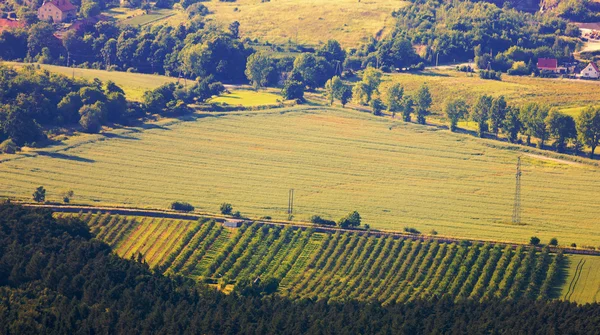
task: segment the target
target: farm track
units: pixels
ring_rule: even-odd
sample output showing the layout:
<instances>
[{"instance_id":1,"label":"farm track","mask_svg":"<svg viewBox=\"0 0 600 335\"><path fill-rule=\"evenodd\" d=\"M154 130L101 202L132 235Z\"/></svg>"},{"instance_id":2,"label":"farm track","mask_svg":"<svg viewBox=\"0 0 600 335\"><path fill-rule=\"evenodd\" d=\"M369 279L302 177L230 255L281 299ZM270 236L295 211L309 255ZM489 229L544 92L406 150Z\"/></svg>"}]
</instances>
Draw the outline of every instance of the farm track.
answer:
<instances>
[{"instance_id":1,"label":"farm track","mask_svg":"<svg viewBox=\"0 0 600 335\"><path fill-rule=\"evenodd\" d=\"M58 213L77 213L96 214L109 213L113 215L130 216L135 216L166 219L189 220L196 220L208 218L220 222L224 222L227 217L207 213L195 214L144 209L96 206L75 206L53 205L44 205L24 203L22 205L28 207L49 209ZM318 226L308 223L294 223L286 221L255 221L259 223L278 226L291 226L297 229L304 229L313 228L318 232L334 233L338 231L353 233L360 235L377 236L391 236L395 238L406 238L416 240L423 240L430 239L447 243L459 243L465 241L477 244L482 244L490 242L496 245L505 246L509 246L514 249L520 246L530 246L525 244L511 243L492 241L487 240L465 239L450 237L431 236L410 234L398 232L373 230L368 232L357 230L343 229L335 227L322 226ZM575 249L571 248L562 248L550 247L550 252L556 252L561 251L565 254L572 254L600 256L600 251Z\"/></svg>"},{"instance_id":2,"label":"farm track","mask_svg":"<svg viewBox=\"0 0 600 335\"><path fill-rule=\"evenodd\" d=\"M581 259L577 265L575 272L575 275L569 284L569 288L566 294L565 295L564 300L570 300L570 299L574 292L580 277L581 277L581 273L586 260L582 259Z\"/></svg>"}]
</instances>

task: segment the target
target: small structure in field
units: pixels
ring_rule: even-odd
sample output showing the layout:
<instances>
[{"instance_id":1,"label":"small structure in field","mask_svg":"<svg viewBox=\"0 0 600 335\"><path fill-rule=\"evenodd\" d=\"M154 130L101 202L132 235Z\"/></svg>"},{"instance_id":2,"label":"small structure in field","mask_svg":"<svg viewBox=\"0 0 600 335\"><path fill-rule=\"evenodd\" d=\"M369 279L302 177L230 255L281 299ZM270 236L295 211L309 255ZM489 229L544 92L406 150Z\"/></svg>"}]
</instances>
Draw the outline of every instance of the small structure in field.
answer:
<instances>
[{"instance_id":1,"label":"small structure in field","mask_svg":"<svg viewBox=\"0 0 600 335\"><path fill-rule=\"evenodd\" d=\"M223 225L228 228L237 228L241 227L244 222L244 220L234 219L226 219L226 220Z\"/></svg>"},{"instance_id":2,"label":"small structure in field","mask_svg":"<svg viewBox=\"0 0 600 335\"><path fill-rule=\"evenodd\" d=\"M66 21L75 18L77 14L77 8L68 0L51 0L49 1L45 1L42 5L38 10L38 18L43 21L49 21L57 23Z\"/></svg>"},{"instance_id":3,"label":"small structure in field","mask_svg":"<svg viewBox=\"0 0 600 335\"><path fill-rule=\"evenodd\" d=\"M595 62L591 62L581 71L579 76L582 78L589 79L596 79L600 78L600 71Z\"/></svg>"}]
</instances>

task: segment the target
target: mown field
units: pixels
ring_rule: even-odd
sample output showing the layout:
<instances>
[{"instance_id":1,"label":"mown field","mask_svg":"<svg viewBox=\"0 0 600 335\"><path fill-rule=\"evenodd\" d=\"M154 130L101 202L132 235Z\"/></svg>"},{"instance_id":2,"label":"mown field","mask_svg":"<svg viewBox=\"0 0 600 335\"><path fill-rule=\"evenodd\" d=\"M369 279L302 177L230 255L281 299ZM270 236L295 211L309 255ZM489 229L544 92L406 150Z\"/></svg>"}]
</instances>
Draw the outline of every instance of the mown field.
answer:
<instances>
[{"instance_id":1,"label":"mown field","mask_svg":"<svg viewBox=\"0 0 600 335\"><path fill-rule=\"evenodd\" d=\"M244 90L234 90L229 93L226 93L208 100L207 103L212 103L225 104L235 106L251 107L269 105L275 105L283 100L282 96L264 91Z\"/></svg>"},{"instance_id":2,"label":"mown field","mask_svg":"<svg viewBox=\"0 0 600 335\"><path fill-rule=\"evenodd\" d=\"M225 27L235 21L240 22L240 33L242 37L256 38L263 42L282 44L290 41L314 45L333 39L338 41L345 47L358 47L365 37L380 37L386 34L395 23L392 12L406 5L407 2L396 0L373 0L369 1L341 0L332 1L322 0L281 0L265 2L250 0L239 0L235 2L223 2L214 0L204 3L213 14L206 16Z\"/></svg>"},{"instance_id":3,"label":"mown field","mask_svg":"<svg viewBox=\"0 0 600 335\"><path fill-rule=\"evenodd\" d=\"M172 22L178 25L184 22L187 17L185 13L179 10L171 9L152 9L147 13L141 9L117 8L113 8L103 13L105 15L114 18L120 25L141 26L159 23L166 23L168 24Z\"/></svg>"},{"instance_id":4,"label":"mown field","mask_svg":"<svg viewBox=\"0 0 600 335\"><path fill-rule=\"evenodd\" d=\"M476 75L471 75L453 70L428 70L418 74L395 74L386 76L387 81L399 82L409 94L415 93L424 82L428 85L433 97L433 112L441 114L444 101L449 97L461 97L473 105L479 96L485 94L495 96L504 95L509 104L519 106L531 102L535 102L552 105L574 116L580 112L581 108L590 105L597 105L600 100L600 82L596 81L573 80L569 79L549 79L503 75L502 81L486 80L481 79Z\"/></svg>"},{"instance_id":5,"label":"mown field","mask_svg":"<svg viewBox=\"0 0 600 335\"><path fill-rule=\"evenodd\" d=\"M98 79L104 82L111 80L121 87L129 100L137 101L141 101L145 92L153 89L165 83L177 81L177 78L173 78L165 76L126 72L73 68L43 64L33 64L44 69L54 73L58 73L70 77L82 78L88 80ZM9 62L0 62L3 64L18 67L23 66L25 63Z\"/></svg>"},{"instance_id":6,"label":"mown field","mask_svg":"<svg viewBox=\"0 0 600 335\"><path fill-rule=\"evenodd\" d=\"M435 230L438 234L466 238L526 242L535 234L545 243L555 236L561 245L600 246L600 237L598 233L600 169L595 166L536 155L536 150L521 152L521 147L452 133L432 127L420 126L349 110L298 106L264 111L196 114L180 120L167 120L137 128L125 128L106 134L74 136L61 145L20 154L0 156L0 174L3 179L0 195L30 201L33 190L41 184L47 188L47 201L62 201L61 193L71 188L75 193L74 203L162 208L177 200L190 202L200 211L217 213L222 202L231 202L235 210L252 217L271 216L277 219L287 219L288 189L295 188L294 220L307 220L314 214L336 220L354 210L359 211L365 222L378 229L402 230L405 226L415 228L424 233ZM511 225L515 183L515 169L518 156L522 156L522 225Z\"/></svg>"},{"instance_id":7,"label":"mown field","mask_svg":"<svg viewBox=\"0 0 600 335\"><path fill-rule=\"evenodd\" d=\"M225 228L214 221L185 221L122 217L105 214L86 214L80 216L98 237L110 244L119 255L126 257L140 253L150 265L172 274L180 274L200 280L218 283L223 286L237 283L240 279L277 278L280 293L295 298L304 297L337 300L354 299L376 301L383 303L407 302L417 298L429 299L434 297L449 296L457 300L471 299L484 301L493 298L514 299L524 297L531 299L556 298L551 295L555 284L560 282L559 277L564 258L550 254L545 250L537 252L533 249L519 248L515 250L487 244L471 246L427 240L394 239L390 237L368 237L350 233L317 233L312 230L300 230L260 224L245 225L238 229Z\"/></svg>"}]
</instances>

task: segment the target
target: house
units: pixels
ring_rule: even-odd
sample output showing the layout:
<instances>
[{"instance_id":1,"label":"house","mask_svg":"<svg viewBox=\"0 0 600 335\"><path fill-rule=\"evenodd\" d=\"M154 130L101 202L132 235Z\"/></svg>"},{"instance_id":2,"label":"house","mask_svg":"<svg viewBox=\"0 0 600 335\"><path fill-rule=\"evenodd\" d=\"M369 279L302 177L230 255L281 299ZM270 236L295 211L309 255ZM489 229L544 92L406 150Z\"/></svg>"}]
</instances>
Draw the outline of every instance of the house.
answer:
<instances>
[{"instance_id":1,"label":"house","mask_svg":"<svg viewBox=\"0 0 600 335\"><path fill-rule=\"evenodd\" d=\"M44 2L38 10L38 18L44 21L59 22L63 22L76 17L77 12L77 8L68 0L50 0Z\"/></svg>"},{"instance_id":2,"label":"house","mask_svg":"<svg viewBox=\"0 0 600 335\"><path fill-rule=\"evenodd\" d=\"M19 28L24 27L24 24L20 21L8 19L0 18L0 33L5 30L7 30Z\"/></svg>"},{"instance_id":3,"label":"house","mask_svg":"<svg viewBox=\"0 0 600 335\"><path fill-rule=\"evenodd\" d=\"M600 78L600 71L596 64L593 62L591 62L581 71L579 76L582 78L592 79L596 79Z\"/></svg>"},{"instance_id":4,"label":"house","mask_svg":"<svg viewBox=\"0 0 600 335\"><path fill-rule=\"evenodd\" d=\"M567 68L563 67L559 67L557 59L549 58L539 58L537 64L537 68L542 72L550 72L558 74L562 74L567 73Z\"/></svg>"}]
</instances>

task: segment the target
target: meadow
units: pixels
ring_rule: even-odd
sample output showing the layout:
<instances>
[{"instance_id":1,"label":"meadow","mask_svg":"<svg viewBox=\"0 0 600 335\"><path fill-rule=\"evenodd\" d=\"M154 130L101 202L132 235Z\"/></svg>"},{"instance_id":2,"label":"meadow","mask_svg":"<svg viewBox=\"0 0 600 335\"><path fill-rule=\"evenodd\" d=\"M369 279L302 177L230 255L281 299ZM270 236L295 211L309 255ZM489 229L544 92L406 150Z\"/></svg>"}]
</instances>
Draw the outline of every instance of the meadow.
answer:
<instances>
[{"instance_id":1,"label":"meadow","mask_svg":"<svg viewBox=\"0 0 600 335\"><path fill-rule=\"evenodd\" d=\"M560 294L560 298L566 300L575 301L579 303L587 303L600 302L600 258L592 256L570 255L566 257L568 262L565 271L567 275Z\"/></svg>"},{"instance_id":2,"label":"meadow","mask_svg":"<svg viewBox=\"0 0 600 335\"><path fill-rule=\"evenodd\" d=\"M254 107L268 105L275 105L279 103L283 100L282 96L264 91L245 90L239 89L221 95L208 100L207 103L224 104L232 106Z\"/></svg>"},{"instance_id":3,"label":"meadow","mask_svg":"<svg viewBox=\"0 0 600 335\"><path fill-rule=\"evenodd\" d=\"M479 96L485 94L495 96L504 95L509 104L519 106L531 102L546 104L564 111L574 116L578 114L584 106L596 105L600 99L600 82L568 79L551 79L503 75L501 81L479 79L478 74L469 74L452 70L427 70L420 73L404 73L388 75L385 78L388 83L397 82L403 86L408 94L414 94L423 83L427 84L432 94L433 100L433 112L441 114L443 103L447 98L460 96L473 105Z\"/></svg>"},{"instance_id":4,"label":"meadow","mask_svg":"<svg viewBox=\"0 0 600 335\"><path fill-rule=\"evenodd\" d=\"M216 213L223 202L231 202L235 210L252 217L271 216L278 219L287 219L288 189L295 188L294 220L307 220L314 214L336 220L354 209L360 212L364 222L378 229L402 230L406 226L424 232L466 238L526 242L535 234L545 243L555 236L561 245L599 246L598 221L600 205L596 200L600 186L600 170L596 166L537 155L535 148L523 153L523 147L453 133L433 127L418 126L354 111L320 107L299 106L264 111L217 113L200 113L180 119L166 119L140 127L119 129L105 134L75 136L56 146L15 155L0 156L0 174L3 178L0 195L29 201L34 188L44 184L47 190L47 201L62 201L61 192L71 189L75 192L74 203L164 208L177 200L190 202L200 211ZM522 224L511 224L515 186L515 168L518 155L522 157Z\"/></svg>"},{"instance_id":5,"label":"meadow","mask_svg":"<svg viewBox=\"0 0 600 335\"><path fill-rule=\"evenodd\" d=\"M186 15L181 11L173 9L152 9L147 15L143 9L132 9L119 7L117 8L113 8L103 13L103 14L114 18L120 25L141 26L162 22L177 22L177 24L184 22Z\"/></svg>"},{"instance_id":6,"label":"meadow","mask_svg":"<svg viewBox=\"0 0 600 335\"><path fill-rule=\"evenodd\" d=\"M316 45L331 39L337 40L345 47L358 47L365 38L374 37L382 37L394 26L395 21L391 14L395 10L405 6L407 2L396 0L373 0L369 1L341 0L332 1L322 0L305 0L301 1L283 0L265 2L250 0L239 0L235 2L210 1L204 3L213 14L207 16L207 19L212 19L226 28L231 23L237 20L240 24L240 36L277 44L284 44L290 41L300 44Z\"/></svg>"},{"instance_id":7,"label":"meadow","mask_svg":"<svg viewBox=\"0 0 600 335\"><path fill-rule=\"evenodd\" d=\"M197 222L193 221L156 219L138 217L121 217L108 214L88 214L79 215L90 227L97 237L108 243L122 258L140 255L148 264L170 274L178 274L226 287L237 284L242 279L250 280L274 278L279 284L278 293L294 298L311 298L330 300L345 300L349 298L386 304L409 302L415 299L428 299L445 296L460 300L470 299L480 301L496 298L514 299L524 297L531 299L558 298L550 295L559 278L564 258L549 254L547 250L538 251L521 247L515 250L488 244L471 246L427 240L395 239L391 237L360 236L352 233L318 233L313 230L294 230L291 226L284 227L259 224L245 225L237 229L226 228L221 224L206 220Z\"/></svg>"},{"instance_id":8,"label":"meadow","mask_svg":"<svg viewBox=\"0 0 600 335\"><path fill-rule=\"evenodd\" d=\"M80 78L88 80L98 79L104 82L111 80L123 89L128 100L137 101L141 101L144 93L166 83L172 82L176 82L178 78L173 78L165 76L136 73L90 69L72 68L67 67L43 64L33 64L51 72L61 74L70 77ZM24 63L10 62L2 62L2 64L17 67L25 65Z\"/></svg>"}]
</instances>

